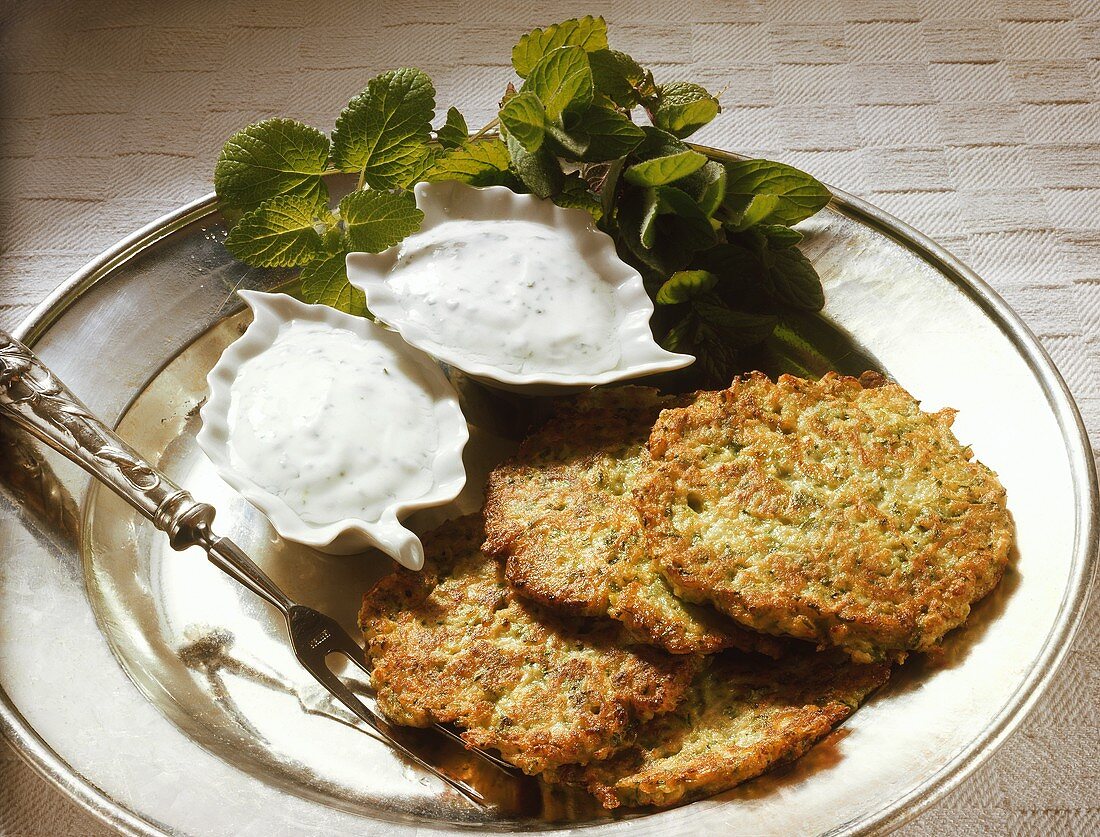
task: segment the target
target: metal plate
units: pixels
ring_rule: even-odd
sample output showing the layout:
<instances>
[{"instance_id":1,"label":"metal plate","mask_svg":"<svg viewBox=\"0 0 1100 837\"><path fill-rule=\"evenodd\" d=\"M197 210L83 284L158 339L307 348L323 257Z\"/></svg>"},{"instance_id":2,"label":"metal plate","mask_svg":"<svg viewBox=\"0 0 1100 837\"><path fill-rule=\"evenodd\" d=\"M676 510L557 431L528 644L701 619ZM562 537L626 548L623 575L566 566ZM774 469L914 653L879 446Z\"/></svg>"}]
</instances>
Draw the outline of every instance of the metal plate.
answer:
<instances>
[{"instance_id":1,"label":"metal plate","mask_svg":"<svg viewBox=\"0 0 1100 837\"><path fill-rule=\"evenodd\" d=\"M0 438L0 475L10 499L0 509L0 724L28 759L86 807L126 832L200 834L397 834L463 832L476 820L499 831L575 827L599 834L794 833L864 832L893 826L940 797L993 751L1041 696L1078 623L1094 570L1097 539L1097 494L1092 458L1079 417L1061 380L1037 341L989 288L934 244L879 211L841 194L830 208L806 224L805 250L824 277L830 318L932 410L948 404L960 410L955 433L1003 478L1017 526L1018 551L1003 584L948 641L942 660L911 663L840 731L792 767L710 800L626 820L609 818L583 800L500 783L494 793L500 807L481 814L405 767L311 689L280 640L280 629L262 605L237 592L195 553L172 554L154 532L65 462L12 434ZM173 477L219 509L219 529L238 539L292 594L351 623L362 588L386 566L378 556L333 558L278 542L263 520L219 482L193 447L194 410L204 393L203 375L240 327L236 288L271 288L289 279L276 271L254 271L232 261L219 243L224 229L209 197L149 226L102 256L59 288L17 331L101 417L120 417L123 435ZM472 451L481 468L506 451L516 405L475 387L467 392L478 433Z\"/></svg>"}]
</instances>

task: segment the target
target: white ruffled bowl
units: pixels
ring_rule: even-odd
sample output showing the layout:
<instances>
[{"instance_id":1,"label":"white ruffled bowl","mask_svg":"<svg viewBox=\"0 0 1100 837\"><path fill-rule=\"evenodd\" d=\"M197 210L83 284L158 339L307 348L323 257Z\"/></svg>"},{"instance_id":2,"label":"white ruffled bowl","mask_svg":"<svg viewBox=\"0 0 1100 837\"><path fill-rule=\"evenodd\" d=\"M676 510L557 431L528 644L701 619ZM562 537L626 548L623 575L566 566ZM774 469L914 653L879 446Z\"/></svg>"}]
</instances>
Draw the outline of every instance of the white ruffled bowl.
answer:
<instances>
[{"instance_id":1,"label":"white ruffled bowl","mask_svg":"<svg viewBox=\"0 0 1100 837\"><path fill-rule=\"evenodd\" d=\"M665 351L654 341L649 324L654 308L638 272L618 258L612 238L596 228L589 212L558 207L550 201L516 193L501 185L478 188L455 182L419 183L413 188L418 208L425 214L420 233L445 222L457 220L525 220L566 231L600 277L613 287L613 298L618 318L614 332L620 351L616 365L604 372L573 374L567 370L509 371L470 354L463 346L441 344L426 326L412 319L386 280L401 253L401 244L377 254L353 252L346 257L349 282L364 291L372 314L398 332L408 343L486 383L511 390L541 393L559 393L679 369L691 364L695 357Z\"/></svg>"},{"instance_id":2,"label":"white ruffled bowl","mask_svg":"<svg viewBox=\"0 0 1100 837\"><path fill-rule=\"evenodd\" d=\"M396 334L364 318L347 315L327 306L305 304L284 294L239 291L255 317L243 335L227 348L207 377L210 395L201 410L202 426L196 442L216 468L220 477L267 517L281 537L332 554L354 554L375 546L408 568L418 570L423 566L424 552L419 538L400 523L400 519L411 512L448 503L457 496L467 481L461 454L470 434L459 404L457 395L436 362L404 341ZM433 482L427 493L386 506L377 520L347 518L325 524L306 522L289 504L231 466L228 445L229 435L228 420L231 387L242 364L260 354L274 342L283 324L295 320L315 322L350 331L367 341L379 341L414 364L424 374L434 404L439 442L432 468Z\"/></svg>"}]
</instances>

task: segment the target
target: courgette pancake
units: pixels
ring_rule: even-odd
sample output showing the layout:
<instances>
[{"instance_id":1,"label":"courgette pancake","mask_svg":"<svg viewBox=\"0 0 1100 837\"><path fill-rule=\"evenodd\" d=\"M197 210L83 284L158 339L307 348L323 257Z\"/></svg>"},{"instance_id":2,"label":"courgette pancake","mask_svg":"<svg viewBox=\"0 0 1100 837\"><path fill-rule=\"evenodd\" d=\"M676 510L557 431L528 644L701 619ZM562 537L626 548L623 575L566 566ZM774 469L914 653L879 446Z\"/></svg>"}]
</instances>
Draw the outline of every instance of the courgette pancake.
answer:
<instances>
[{"instance_id":1,"label":"courgette pancake","mask_svg":"<svg viewBox=\"0 0 1100 837\"><path fill-rule=\"evenodd\" d=\"M798 758L847 717L890 676L888 664L858 664L837 651L816 653L812 649L792 652L778 661L732 651L716 656L711 664L697 675L685 701L674 711L645 723L634 742L607 760L562 768L547 778L584 786L608 808L645 805L666 806L727 790L778 765Z\"/></svg>"},{"instance_id":2,"label":"courgette pancake","mask_svg":"<svg viewBox=\"0 0 1100 837\"><path fill-rule=\"evenodd\" d=\"M423 539L427 558L420 573L401 569L381 580L364 598L360 618L379 708L395 723L421 727L437 722L455 722L470 745L498 750L504 758L530 773L607 756L631 741L638 722L672 710L681 702L699 665L696 657L675 657L646 646L629 646L623 628L610 620L567 625L514 596L506 584L502 563L480 551L484 535L480 514L443 524Z\"/></svg>"},{"instance_id":3,"label":"courgette pancake","mask_svg":"<svg viewBox=\"0 0 1100 837\"><path fill-rule=\"evenodd\" d=\"M609 616L624 623L639 640L655 644L674 654L709 653L731 647L777 655L781 646L774 638L746 630L708 605L689 604L675 595L648 551L640 515L632 500L633 481L648 466L647 440L659 410L684 403L685 398L661 397L655 389L627 386L593 391L577 398L525 442L516 456L490 474L485 503L486 552L507 558L507 580L515 590L549 608L576 616Z\"/></svg>"},{"instance_id":4,"label":"courgette pancake","mask_svg":"<svg viewBox=\"0 0 1100 837\"><path fill-rule=\"evenodd\" d=\"M633 492L645 523L650 550L679 594L696 601L708 601L749 628L839 646L858 661L902 660L908 651L929 651L968 616L972 603L989 593L1002 577L1013 534L1001 483L951 433L953 410L926 414L905 390L873 374L859 380L830 373L817 382L782 375L776 383L756 372L723 391L698 393L689 405L662 412L650 437L651 466Z\"/></svg>"}]
</instances>

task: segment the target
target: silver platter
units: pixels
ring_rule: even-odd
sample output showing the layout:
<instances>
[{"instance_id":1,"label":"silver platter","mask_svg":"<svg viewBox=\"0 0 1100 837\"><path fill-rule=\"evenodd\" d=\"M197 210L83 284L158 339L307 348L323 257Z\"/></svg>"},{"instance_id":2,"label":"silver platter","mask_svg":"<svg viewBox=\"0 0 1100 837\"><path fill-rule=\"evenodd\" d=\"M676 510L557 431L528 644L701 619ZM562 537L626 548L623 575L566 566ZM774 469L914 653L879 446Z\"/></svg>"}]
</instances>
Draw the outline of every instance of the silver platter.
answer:
<instances>
[{"instance_id":1,"label":"silver platter","mask_svg":"<svg viewBox=\"0 0 1100 837\"><path fill-rule=\"evenodd\" d=\"M495 804L481 812L402 763L320 695L294 663L273 616L192 553L174 554L151 527L57 456L0 427L0 716L0 727L33 766L94 814L128 834L467 834L471 826L506 833L543 829L631 835L864 833L889 829L941 798L996 749L1042 696L1080 620L1096 565L1098 502L1092 455L1077 410L1050 359L1020 320L986 284L927 238L855 198L837 192L833 205L804 225L804 248L824 278L831 324L821 348L849 368L875 361L930 408L957 407L956 432L1004 481L1018 530L1013 567L995 593L976 607L967 627L949 637L942 659L911 662L848 723L795 765L708 800L666 811L611 817L583 798L477 773ZM353 625L360 594L387 566L379 556L327 557L279 541L262 518L221 483L194 447L197 408L205 393L204 374L245 323L236 289L270 289L291 280L285 273L249 269L228 257L215 201L211 195L149 225L102 255L61 285L17 330L70 387L166 473L218 509L219 529L241 543L290 594ZM458 502L466 510L478 504L479 473L509 451L526 412L522 400L463 385L473 425L471 491ZM442 747L433 755L460 770L479 771L462 752Z\"/></svg>"}]
</instances>

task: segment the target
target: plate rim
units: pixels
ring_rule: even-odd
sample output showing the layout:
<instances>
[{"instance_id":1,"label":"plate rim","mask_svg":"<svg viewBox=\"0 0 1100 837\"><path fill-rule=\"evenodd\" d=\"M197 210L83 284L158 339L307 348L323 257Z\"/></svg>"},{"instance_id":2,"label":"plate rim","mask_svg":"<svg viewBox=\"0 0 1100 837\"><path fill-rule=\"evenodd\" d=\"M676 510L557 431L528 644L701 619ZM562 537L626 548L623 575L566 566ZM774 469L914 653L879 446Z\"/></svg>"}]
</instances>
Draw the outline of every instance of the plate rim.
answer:
<instances>
[{"instance_id":1,"label":"plate rim","mask_svg":"<svg viewBox=\"0 0 1100 837\"><path fill-rule=\"evenodd\" d=\"M1032 667L993 721L923 784L873 814L860 831L892 831L950 794L994 754L1034 709L1060 669L1083 620L1098 573L1100 541L1100 490L1091 443L1075 400L1048 352L1023 320L991 286L941 245L891 214L840 189L831 188L830 207L893 238L939 270L1004 331L1042 385L1066 443L1078 506L1071 580L1061 599L1058 617ZM64 280L15 327L13 335L31 347L79 298L113 270L158 241L218 211L218 196L211 192L153 220L100 253ZM171 829L146 817L115 800L70 765L32 728L0 685L0 731L27 764L91 815L122 833L136 835L168 835ZM730 152L705 146L695 146L710 157L732 161L743 158Z\"/></svg>"}]
</instances>

